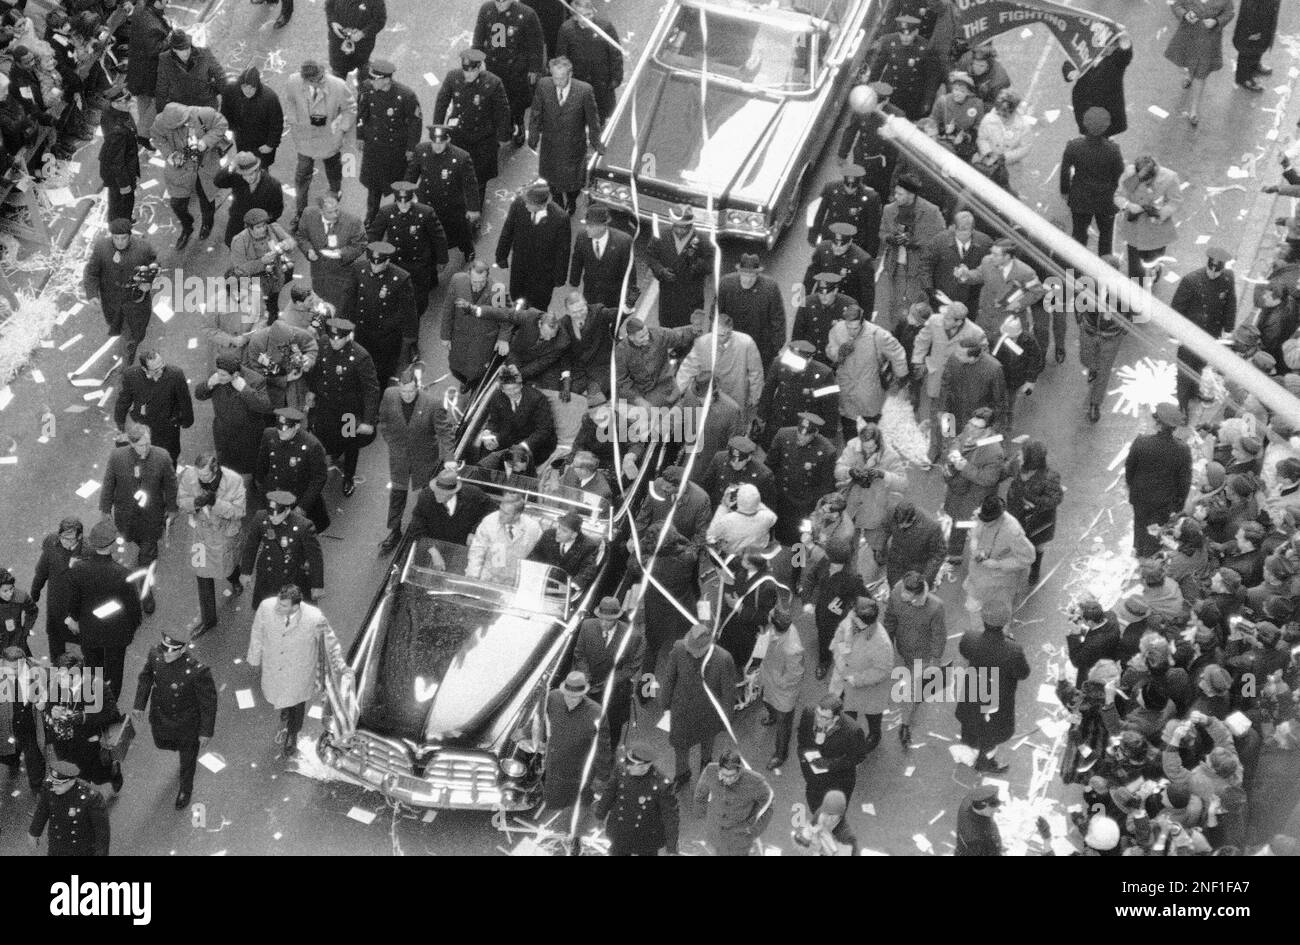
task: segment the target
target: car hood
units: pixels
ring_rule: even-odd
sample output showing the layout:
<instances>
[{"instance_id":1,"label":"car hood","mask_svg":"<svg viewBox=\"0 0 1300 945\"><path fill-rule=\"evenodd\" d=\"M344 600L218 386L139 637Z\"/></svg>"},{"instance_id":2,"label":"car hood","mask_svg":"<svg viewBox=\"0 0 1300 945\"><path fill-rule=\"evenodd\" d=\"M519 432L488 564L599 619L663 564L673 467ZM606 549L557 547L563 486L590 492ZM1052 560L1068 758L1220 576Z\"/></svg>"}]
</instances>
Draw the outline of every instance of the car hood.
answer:
<instances>
[{"instance_id":1,"label":"car hood","mask_svg":"<svg viewBox=\"0 0 1300 945\"><path fill-rule=\"evenodd\" d=\"M807 106L803 100L780 98L711 81L702 107L698 75L671 73L652 63L635 86L634 100L627 103L611 136L606 162L615 167L632 167L632 114L635 107L637 122L639 178L667 183L700 194L712 193L715 199L727 198L769 205L780 183L784 166L800 138L807 119ZM777 141L786 142L784 147L771 147Z\"/></svg>"},{"instance_id":2,"label":"car hood","mask_svg":"<svg viewBox=\"0 0 1300 945\"><path fill-rule=\"evenodd\" d=\"M389 602L392 614L382 627L361 675L359 726L389 736L415 740L474 744L506 701L524 685L563 631L563 626L551 618L488 610L461 597L435 597L403 584Z\"/></svg>"}]
</instances>

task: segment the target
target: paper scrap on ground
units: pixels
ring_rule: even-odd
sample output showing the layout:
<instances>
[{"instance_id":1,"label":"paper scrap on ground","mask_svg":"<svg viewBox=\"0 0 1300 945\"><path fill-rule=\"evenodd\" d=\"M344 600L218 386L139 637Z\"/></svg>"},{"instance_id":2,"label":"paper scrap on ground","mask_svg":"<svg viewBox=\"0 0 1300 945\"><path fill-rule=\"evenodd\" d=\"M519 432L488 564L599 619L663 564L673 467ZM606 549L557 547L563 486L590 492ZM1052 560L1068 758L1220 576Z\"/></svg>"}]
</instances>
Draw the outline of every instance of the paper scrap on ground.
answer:
<instances>
[{"instance_id":1,"label":"paper scrap on ground","mask_svg":"<svg viewBox=\"0 0 1300 945\"><path fill-rule=\"evenodd\" d=\"M969 746L959 744L949 745L949 752L955 762L969 766L973 766L978 757L978 753L976 749Z\"/></svg>"},{"instance_id":2,"label":"paper scrap on ground","mask_svg":"<svg viewBox=\"0 0 1300 945\"><path fill-rule=\"evenodd\" d=\"M0 465L16 465L18 462L18 456L9 455L0 457Z\"/></svg>"},{"instance_id":3,"label":"paper scrap on ground","mask_svg":"<svg viewBox=\"0 0 1300 945\"><path fill-rule=\"evenodd\" d=\"M1169 116L1169 112L1155 105L1152 105L1147 108L1149 113L1158 118L1163 120Z\"/></svg>"},{"instance_id":4,"label":"paper scrap on ground","mask_svg":"<svg viewBox=\"0 0 1300 945\"><path fill-rule=\"evenodd\" d=\"M68 187L49 188L45 192L54 206L68 206L76 203L77 199Z\"/></svg>"},{"instance_id":5,"label":"paper scrap on ground","mask_svg":"<svg viewBox=\"0 0 1300 945\"><path fill-rule=\"evenodd\" d=\"M11 389L7 386L0 388L0 411L4 410L14 398L14 395Z\"/></svg>"},{"instance_id":6,"label":"paper scrap on ground","mask_svg":"<svg viewBox=\"0 0 1300 945\"><path fill-rule=\"evenodd\" d=\"M427 84L434 88L439 85L439 81L434 73L430 72L426 72L423 77Z\"/></svg>"},{"instance_id":7,"label":"paper scrap on ground","mask_svg":"<svg viewBox=\"0 0 1300 945\"><path fill-rule=\"evenodd\" d=\"M252 691L248 689L242 689L235 692L237 703L240 709L249 709L255 707L255 700Z\"/></svg>"},{"instance_id":8,"label":"paper scrap on ground","mask_svg":"<svg viewBox=\"0 0 1300 945\"><path fill-rule=\"evenodd\" d=\"M307 715L311 718L319 720L323 718L323 708L319 705L311 705L308 710Z\"/></svg>"},{"instance_id":9,"label":"paper scrap on ground","mask_svg":"<svg viewBox=\"0 0 1300 945\"><path fill-rule=\"evenodd\" d=\"M665 711L656 725L657 728L667 733L670 731L671 721L671 711Z\"/></svg>"},{"instance_id":10,"label":"paper scrap on ground","mask_svg":"<svg viewBox=\"0 0 1300 945\"><path fill-rule=\"evenodd\" d=\"M375 812L370 811L354 806L347 814L348 818L355 820L363 824L368 825L374 821L376 816Z\"/></svg>"},{"instance_id":11,"label":"paper scrap on ground","mask_svg":"<svg viewBox=\"0 0 1300 945\"><path fill-rule=\"evenodd\" d=\"M1037 727L1049 738L1054 740L1068 729L1069 723L1067 719L1053 719L1046 718L1038 720Z\"/></svg>"},{"instance_id":12,"label":"paper scrap on ground","mask_svg":"<svg viewBox=\"0 0 1300 945\"><path fill-rule=\"evenodd\" d=\"M225 761L220 755L213 752L208 752L199 757L199 764L203 765L206 769L215 774L221 772L227 765Z\"/></svg>"},{"instance_id":13,"label":"paper scrap on ground","mask_svg":"<svg viewBox=\"0 0 1300 945\"><path fill-rule=\"evenodd\" d=\"M933 847L931 843L924 834L918 833L911 837L918 849L925 853L933 853Z\"/></svg>"},{"instance_id":14,"label":"paper scrap on ground","mask_svg":"<svg viewBox=\"0 0 1300 945\"><path fill-rule=\"evenodd\" d=\"M82 334L78 333L67 340L59 346L59 350L63 351L67 350L78 342L83 338Z\"/></svg>"},{"instance_id":15,"label":"paper scrap on ground","mask_svg":"<svg viewBox=\"0 0 1300 945\"><path fill-rule=\"evenodd\" d=\"M1055 687L1048 683L1044 683L1039 686L1037 697L1037 701L1054 706L1060 704Z\"/></svg>"},{"instance_id":16,"label":"paper scrap on ground","mask_svg":"<svg viewBox=\"0 0 1300 945\"><path fill-rule=\"evenodd\" d=\"M903 773L905 777L911 777L914 773L916 769L915 766L908 766Z\"/></svg>"},{"instance_id":17,"label":"paper scrap on ground","mask_svg":"<svg viewBox=\"0 0 1300 945\"><path fill-rule=\"evenodd\" d=\"M94 480L87 480L77 489L75 494L80 498L87 499L95 493L100 487L101 483Z\"/></svg>"},{"instance_id":18,"label":"paper scrap on ground","mask_svg":"<svg viewBox=\"0 0 1300 945\"><path fill-rule=\"evenodd\" d=\"M140 184L140 189L149 189L155 186L159 183L157 179L150 179Z\"/></svg>"},{"instance_id":19,"label":"paper scrap on ground","mask_svg":"<svg viewBox=\"0 0 1300 945\"><path fill-rule=\"evenodd\" d=\"M862 805L862 809L863 813L873 816L877 815L873 803L866 803Z\"/></svg>"}]
</instances>

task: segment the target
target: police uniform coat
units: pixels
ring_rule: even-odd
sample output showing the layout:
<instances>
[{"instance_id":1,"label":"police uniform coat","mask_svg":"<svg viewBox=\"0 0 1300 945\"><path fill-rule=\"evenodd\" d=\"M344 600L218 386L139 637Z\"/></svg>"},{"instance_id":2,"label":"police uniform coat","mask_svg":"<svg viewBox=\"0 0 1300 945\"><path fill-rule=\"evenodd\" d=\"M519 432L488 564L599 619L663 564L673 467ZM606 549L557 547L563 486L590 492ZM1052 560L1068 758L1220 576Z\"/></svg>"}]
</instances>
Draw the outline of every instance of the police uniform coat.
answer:
<instances>
[{"instance_id":1,"label":"police uniform coat","mask_svg":"<svg viewBox=\"0 0 1300 945\"><path fill-rule=\"evenodd\" d=\"M220 463L242 475L252 475L255 469L261 439L268 417L273 411L264 376L244 366L239 371L246 385L242 391L237 391L230 383L212 387L206 378L194 387L194 398L201 401L211 400L213 405L212 439Z\"/></svg>"},{"instance_id":2,"label":"police uniform coat","mask_svg":"<svg viewBox=\"0 0 1300 945\"><path fill-rule=\"evenodd\" d=\"M448 412L432 394L424 390L418 391L410 421L406 419L398 386L391 386L384 391L380 399L377 428L387 445L390 481L394 489L418 490L426 486L439 469L442 455L450 457L454 451L454 426Z\"/></svg>"},{"instance_id":3,"label":"police uniform coat","mask_svg":"<svg viewBox=\"0 0 1300 945\"><path fill-rule=\"evenodd\" d=\"M473 47L485 53L487 70L501 78L505 85L514 113L521 117L527 106L531 92L528 74L541 75L545 70L545 42L539 17L529 6L516 2L501 12L490 0L485 0L478 11L472 43Z\"/></svg>"},{"instance_id":4,"label":"police uniform coat","mask_svg":"<svg viewBox=\"0 0 1300 945\"><path fill-rule=\"evenodd\" d=\"M78 622L79 630L73 640L84 648L125 648L129 646L142 620L139 585L128 581L129 570L109 556L96 553L78 563L67 572L64 582L66 614ZM97 618L94 612L113 600L121 605L120 609Z\"/></svg>"},{"instance_id":5,"label":"police uniform coat","mask_svg":"<svg viewBox=\"0 0 1300 945\"><path fill-rule=\"evenodd\" d=\"M784 537L789 538L791 528L797 528L799 521L810 516L817 503L825 494L834 491L834 468L837 455L833 442L818 432L807 445L800 446L797 441L798 427L789 426L776 431L768 450L766 460L774 475L778 498L776 509L779 519L778 530Z\"/></svg>"},{"instance_id":6,"label":"police uniform coat","mask_svg":"<svg viewBox=\"0 0 1300 945\"><path fill-rule=\"evenodd\" d=\"M878 257L880 244L880 227L883 209L881 196L876 190L859 182L852 190L846 187L843 180L828 182L823 188L813 224L808 233L809 243L814 245L819 242L832 240L831 224L841 222L850 224L858 230L852 241L873 258Z\"/></svg>"},{"instance_id":7,"label":"police uniform coat","mask_svg":"<svg viewBox=\"0 0 1300 945\"><path fill-rule=\"evenodd\" d=\"M725 446L713 454L707 465L699 458L692 477L708 492L711 502L716 506L720 504L727 489L733 485L752 484L758 489L762 503L770 508L774 508L777 500L775 479L771 470L761 462L751 457L739 471L730 464L730 448Z\"/></svg>"},{"instance_id":8,"label":"police uniform coat","mask_svg":"<svg viewBox=\"0 0 1300 945\"><path fill-rule=\"evenodd\" d=\"M480 195L490 180L498 176L498 144L511 139L511 112L506 90L501 78L487 70L481 70L472 82L466 82L462 68L454 68L445 75L435 100L434 122L451 126L451 143L467 151L472 161Z\"/></svg>"},{"instance_id":9,"label":"police uniform coat","mask_svg":"<svg viewBox=\"0 0 1300 945\"><path fill-rule=\"evenodd\" d=\"M321 504L321 493L328 478L328 461L326 451L318 439L311 433L301 429L289 440L282 442L275 427L264 430L259 450L255 480L263 495L278 490L288 491L296 497L298 507L316 519L312 512L313 506Z\"/></svg>"},{"instance_id":10,"label":"police uniform coat","mask_svg":"<svg viewBox=\"0 0 1300 945\"><path fill-rule=\"evenodd\" d=\"M467 211L481 211L478 182L470 154L462 148L449 142L441 154L435 152L430 141L418 143L408 165L405 179L417 184L416 200L434 208L446 230L452 230L458 215L464 225L463 215Z\"/></svg>"},{"instance_id":11,"label":"police uniform coat","mask_svg":"<svg viewBox=\"0 0 1300 945\"><path fill-rule=\"evenodd\" d=\"M801 412L811 412L831 424L840 412L840 391L834 370L820 361L809 359L807 366L800 372L779 363L774 365L767 377L758 406L758 415L764 423L765 440L770 443L777 430L798 425Z\"/></svg>"},{"instance_id":12,"label":"police uniform coat","mask_svg":"<svg viewBox=\"0 0 1300 945\"><path fill-rule=\"evenodd\" d=\"M301 603L298 612L287 621L276 613L277 598L273 596L258 604L250 633L247 661L249 666L261 669L261 679L264 698L276 709L284 709L314 700L321 687L322 668L320 661L322 651L334 673L343 673L346 667L339 641L322 612L311 604Z\"/></svg>"},{"instance_id":13,"label":"police uniform coat","mask_svg":"<svg viewBox=\"0 0 1300 945\"><path fill-rule=\"evenodd\" d=\"M143 292L131 281L136 269L156 262L156 252L145 237L133 235L125 250L117 251L110 235L97 238L84 270L82 285L87 299L99 299L110 336L120 334L126 326L133 336L144 338L152 311L151 292Z\"/></svg>"},{"instance_id":14,"label":"police uniform coat","mask_svg":"<svg viewBox=\"0 0 1300 945\"><path fill-rule=\"evenodd\" d=\"M1015 734L1016 714L1016 689L1019 682L1029 677L1030 669L1021 645L1007 637L1001 629L965 632L959 643L959 653L971 668L997 670L997 711L985 715L984 710L994 704L969 696L957 704L956 715L962 730L962 741L987 752ZM982 686L977 686L975 696L981 695Z\"/></svg>"},{"instance_id":15,"label":"police uniform coat","mask_svg":"<svg viewBox=\"0 0 1300 945\"><path fill-rule=\"evenodd\" d=\"M160 53L165 52L167 38L172 26L164 16L148 4L141 3L136 6L131 16L129 28L129 45L131 53L128 58L126 84L128 91L137 96L153 96L157 90Z\"/></svg>"},{"instance_id":16,"label":"police uniform coat","mask_svg":"<svg viewBox=\"0 0 1300 945\"><path fill-rule=\"evenodd\" d=\"M366 424L373 427L377 424L381 390L373 362L368 352L355 341L349 340L337 351L328 342L322 346L316 365L308 378L315 400L311 413L312 430L329 455L338 456L350 445L345 427L350 416L353 429L350 439L361 449L373 442L376 433L364 434L355 431L356 426Z\"/></svg>"},{"instance_id":17,"label":"police uniform coat","mask_svg":"<svg viewBox=\"0 0 1300 945\"><path fill-rule=\"evenodd\" d=\"M30 836L39 838L48 825L48 856L108 856L111 832L107 808L102 796L90 782L79 778L66 793L57 793L49 786L44 786L40 792L29 830Z\"/></svg>"},{"instance_id":18,"label":"police uniform coat","mask_svg":"<svg viewBox=\"0 0 1300 945\"><path fill-rule=\"evenodd\" d=\"M555 82L549 75L537 81L532 101L528 131L530 146L536 147L540 136L538 172L554 189L564 192L578 191L585 185L588 148L600 150L601 120L597 112L595 96L590 84L571 77L564 104L560 103Z\"/></svg>"},{"instance_id":19,"label":"police uniform coat","mask_svg":"<svg viewBox=\"0 0 1300 945\"><path fill-rule=\"evenodd\" d=\"M420 315L411 278L406 270L390 262L381 273L373 273L368 257L356 259L352 267L353 282L344 295L342 315L356 325L355 338L373 358L376 370L383 384L397 373L403 339L418 340Z\"/></svg>"},{"instance_id":20,"label":"police uniform coat","mask_svg":"<svg viewBox=\"0 0 1300 945\"><path fill-rule=\"evenodd\" d=\"M438 284L438 267L448 263L448 243L445 231L438 215L432 207L422 203L415 202L403 213L395 202L381 207L367 230L367 241L386 241L395 248L393 262L411 275L412 283L417 293L422 290L426 297L430 289Z\"/></svg>"},{"instance_id":21,"label":"police uniform coat","mask_svg":"<svg viewBox=\"0 0 1300 945\"><path fill-rule=\"evenodd\" d=\"M813 345L818 356L824 353L828 342L831 329L834 323L843 320L845 310L856 301L848 297L843 293L837 292L828 303L823 302L818 293L811 293L797 309L791 334L791 340L807 341ZM865 317L870 317L870 311L864 308Z\"/></svg>"},{"instance_id":22,"label":"police uniform coat","mask_svg":"<svg viewBox=\"0 0 1300 945\"><path fill-rule=\"evenodd\" d=\"M837 299L847 296L861 307L868 318L873 314L875 303L875 260L860 246L850 242L843 253L837 255L834 250L835 244L828 239L816 244L809 264L805 272L803 283L805 297L812 301L816 275L829 272L840 276Z\"/></svg>"},{"instance_id":23,"label":"police uniform coat","mask_svg":"<svg viewBox=\"0 0 1300 945\"><path fill-rule=\"evenodd\" d=\"M422 114L417 95L411 88L394 80L387 91L381 91L372 85L365 87L357 97L356 135L359 142L364 142L360 172L360 183L368 189L380 188L385 195L392 183L403 179L409 158L420 140L422 129Z\"/></svg>"},{"instance_id":24,"label":"police uniform coat","mask_svg":"<svg viewBox=\"0 0 1300 945\"><path fill-rule=\"evenodd\" d=\"M161 750L179 751L190 747L201 738L210 738L214 732L217 703L217 693L210 669L202 664L187 649L174 661L169 662L164 658L165 648L160 644L150 649L138 681L133 709L140 712L149 707L149 719L155 746Z\"/></svg>"},{"instance_id":25,"label":"police uniform coat","mask_svg":"<svg viewBox=\"0 0 1300 945\"><path fill-rule=\"evenodd\" d=\"M507 213L495 252L497 266L510 272L509 292L512 299L524 298L529 306L545 310L549 308L554 288L565 284L570 260L571 222L569 216L555 202L547 202L541 222L536 222L526 206L523 196L514 199Z\"/></svg>"},{"instance_id":26,"label":"police uniform coat","mask_svg":"<svg viewBox=\"0 0 1300 945\"><path fill-rule=\"evenodd\" d=\"M620 764L593 805L593 817L604 822L605 833L609 838L614 852L653 854L665 847L670 854L678 851L679 809L671 780L653 766L644 775L632 776Z\"/></svg>"},{"instance_id":27,"label":"police uniform coat","mask_svg":"<svg viewBox=\"0 0 1300 945\"><path fill-rule=\"evenodd\" d=\"M329 62L331 70L339 74L345 74L364 65L369 61L378 35L383 31L387 21L386 0L326 0L325 7L326 22L330 24L337 23L345 30L362 29L364 36L357 41L352 52L345 52L342 45L343 41L331 28L327 33Z\"/></svg>"},{"instance_id":28,"label":"police uniform coat","mask_svg":"<svg viewBox=\"0 0 1300 945\"><path fill-rule=\"evenodd\" d=\"M240 550L238 542L246 507L245 489L242 477L231 469L221 469L214 502L196 512L195 501L203 489L196 466L186 466L180 474L177 503L181 511L187 513L196 541L196 546L191 546L190 560L196 576L218 580L227 578L238 564ZM196 552L201 548L202 552L196 560Z\"/></svg>"},{"instance_id":29,"label":"police uniform coat","mask_svg":"<svg viewBox=\"0 0 1300 945\"><path fill-rule=\"evenodd\" d=\"M258 603L275 594L286 584L293 584L299 587L307 598L313 588L323 587L323 558L314 527L300 512L294 510L278 525L270 521L269 510L261 509L250 518L244 536L240 561L241 573L255 575L254 602Z\"/></svg>"},{"instance_id":30,"label":"police uniform coat","mask_svg":"<svg viewBox=\"0 0 1300 945\"><path fill-rule=\"evenodd\" d=\"M310 84L297 73L287 79L284 103L285 120L299 156L321 159L339 154L346 134L354 128L357 114L356 98L350 87L335 75L326 73L319 95L315 97L309 90ZM324 125L314 126L310 120L313 115L325 117Z\"/></svg>"},{"instance_id":31,"label":"police uniform coat","mask_svg":"<svg viewBox=\"0 0 1300 945\"><path fill-rule=\"evenodd\" d=\"M366 250L366 232L361 220L342 210L329 231L318 206L306 208L293 234L304 254L310 249L319 254L332 248L339 254L333 257L322 255L310 262L311 288L323 300L333 305L340 314L353 281L352 266ZM335 238L331 247L330 235Z\"/></svg>"}]
</instances>

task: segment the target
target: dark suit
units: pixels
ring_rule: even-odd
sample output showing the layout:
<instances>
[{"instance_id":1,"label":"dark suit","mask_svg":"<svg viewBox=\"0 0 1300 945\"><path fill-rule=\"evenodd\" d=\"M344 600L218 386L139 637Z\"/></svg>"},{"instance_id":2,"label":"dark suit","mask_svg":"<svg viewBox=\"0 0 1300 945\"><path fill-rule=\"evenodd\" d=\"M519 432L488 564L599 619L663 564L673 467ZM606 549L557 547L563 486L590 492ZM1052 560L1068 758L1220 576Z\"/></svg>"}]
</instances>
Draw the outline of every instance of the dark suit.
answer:
<instances>
[{"instance_id":1,"label":"dark suit","mask_svg":"<svg viewBox=\"0 0 1300 945\"><path fill-rule=\"evenodd\" d=\"M638 292L632 236L611 226L607 228L606 244L602 256L597 260L593 247L593 242L584 231L575 239L568 283L574 286L581 285L584 299L590 304L597 304L617 308L620 303L624 276L628 271L628 304L635 302Z\"/></svg>"},{"instance_id":2,"label":"dark suit","mask_svg":"<svg viewBox=\"0 0 1300 945\"><path fill-rule=\"evenodd\" d=\"M1211 279L1203 267L1181 278L1169 305L1178 313L1217 339L1224 332L1233 329L1237 304L1235 276L1231 270L1226 270L1216 279ZM1175 356L1188 371L1178 371L1175 393L1180 407L1185 413L1192 398L1198 396L1199 378L1205 362L1184 346L1179 345Z\"/></svg>"},{"instance_id":3,"label":"dark suit","mask_svg":"<svg viewBox=\"0 0 1300 945\"><path fill-rule=\"evenodd\" d=\"M114 419L119 429L124 429L127 417L148 427L151 432L151 443L167 451L175 465L178 460L180 449L180 430L191 427L194 421L192 400L185 375L181 368L170 365L163 366L161 377L156 381L149 379L142 365L132 365L124 371L114 408Z\"/></svg>"},{"instance_id":4,"label":"dark suit","mask_svg":"<svg viewBox=\"0 0 1300 945\"><path fill-rule=\"evenodd\" d=\"M440 338L449 344L448 365L453 375L469 389L482 379L493 357L495 344L499 341L509 341L511 332L509 324L477 317L472 308L457 308L456 301L463 301L472 306L489 306L493 304L493 284L490 277L477 292L473 290L469 272L458 272L451 276L441 320Z\"/></svg>"},{"instance_id":5,"label":"dark suit","mask_svg":"<svg viewBox=\"0 0 1300 945\"><path fill-rule=\"evenodd\" d=\"M976 283L962 283L953 274L954 269L963 264L973 270L978 268L991 249L992 239L982 232L973 231L965 253L960 253L953 230L950 228L932 240L922 251L921 286L934 303L939 292L951 300L961 302L967 306L972 318L978 313L981 285Z\"/></svg>"},{"instance_id":6,"label":"dark suit","mask_svg":"<svg viewBox=\"0 0 1300 945\"><path fill-rule=\"evenodd\" d=\"M564 104L559 103L559 92L553 79L548 76L537 80L530 112L528 139L531 147L538 147L540 136L539 173L549 184L553 198L572 214L576 207L576 197L585 185L588 148L599 149L602 124L592 87L585 82L570 78Z\"/></svg>"},{"instance_id":7,"label":"dark suit","mask_svg":"<svg viewBox=\"0 0 1300 945\"><path fill-rule=\"evenodd\" d=\"M676 328L689 324L692 313L704 306L704 288L713 269L714 250L703 233L691 232L681 252L678 251L676 239L671 229L666 229L661 236L651 240L647 252L649 268L659 282L658 316L662 328Z\"/></svg>"},{"instance_id":8,"label":"dark suit","mask_svg":"<svg viewBox=\"0 0 1300 945\"><path fill-rule=\"evenodd\" d=\"M516 197L506 216L496 250L497 267L510 270L510 295L512 299L524 298L527 305L543 310L548 310L554 288L565 284L570 258L571 226L568 214L553 202L549 203L540 222L535 222L522 197Z\"/></svg>"},{"instance_id":9,"label":"dark suit","mask_svg":"<svg viewBox=\"0 0 1300 945\"><path fill-rule=\"evenodd\" d=\"M641 676L646 646L645 636L641 631L621 621L616 624L606 645L599 618L589 617L581 625L574 651L573 668L586 674L592 689L591 698L600 703L607 682L611 684L608 717L611 748L616 747L629 716L634 685ZM615 664L621 646L622 654ZM624 646L625 634L628 638Z\"/></svg>"},{"instance_id":10,"label":"dark suit","mask_svg":"<svg viewBox=\"0 0 1300 945\"><path fill-rule=\"evenodd\" d=\"M806 707L802 710L797 731L797 747L800 768L805 781L805 794L810 812L818 811L827 792L839 789L850 802L856 782L856 768L868 755L866 737L861 727L851 718L841 713L825 736L824 742L818 745L815 738L816 726L814 708ZM809 751L817 751L821 757L819 766L830 769L822 773L815 773L805 756Z\"/></svg>"},{"instance_id":11,"label":"dark suit","mask_svg":"<svg viewBox=\"0 0 1300 945\"><path fill-rule=\"evenodd\" d=\"M591 85L595 96L598 113L602 121L607 120L615 105L617 87L622 84L624 67L622 50L609 43L605 36L619 43L619 34L609 20L597 15L591 21L606 35L601 36L579 17L571 17L558 28L555 56L567 56L573 64L573 76Z\"/></svg>"},{"instance_id":12,"label":"dark suit","mask_svg":"<svg viewBox=\"0 0 1300 945\"><path fill-rule=\"evenodd\" d=\"M551 406L547 397L535 388L525 385L517 408L512 406L506 394L501 389L494 393L488 405L485 427L496 435L498 442L497 452L505 451L517 443L526 444L535 464L545 461L555 449L556 433Z\"/></svg>"},{"instance_id":13,"label":"dark suit","mask_svg":"<svg viewBox=\"0 0 1300 945\"><path fill-rule=\"evenodd\" d=\"M467 545L470 536L484 517L495 509L495 504L476 486L463 483L456 495L455 510L449 516L446 506L439 502L429 486L424 487L419 494L406 535L413 541L421 537L456 545Z\"/></svg>"},{"instance_id":14,"label":"dark suit","mask_svg":"<svg viewBox=\"0 0 1300 945\"><path fill-rule=\"evenodd\" d=\"M142 620L142 611L138 585L127 580L130 572L109 555L94 554L69 569L64 580L66 612L79 626L73 641L81 646L88 666L103 667L106 682L117 694L122 690L125 654Z\"/></svg>"},{"instance_id":15,"label":"dark suit","mask_svg":"<svg viewBox=\"0 0 1300 945\"><path fill-rule=\"evenodd\" d=\"M562 330L570 337L569 366L573 391L585 395L595 389L602 391L608 399L610 395L610 371L611 357L614 341L614 327L617 321L618 308L597 303L589 304L587 316L579 336L569 315L563 316L561 320Z\"/></svg>"},{"instance_id":16,"label":"dark suit","mask_svg":"<svg viewBox=\"0 0 1300 945\"><path fill-rule=\"evenodd\" d=\"M107 462L101 491L100 510L104 516L111 516L125 540L137 544L139 551L137 561L138 567L146 567L158 557L158 541L163 537L166 525L166 516L177 512L177 479L170 459L165 450L153 445L142 459L131 445L114 448ZM136 496L144 492L143 504Z\"/></svg>"},{"instance_id":17,"label":"dark suit","mask_svg":"<svg viewBox=\"0 0 1300 945\"><path fill-rule=\"evenodd\" d=\"M203 665L187 651L170 663L164 657L165 650L161 644L150 650L138 681L133 709L140 711L150 707L149 719L155 746L161 750L176 751L180 757L180 790L186 794L192 791L199 750L199 739L213 736L217 706L217 694L210 669Z\"/></svg>"},{"instance_id":18,"label":"dark suit","mask_svg":"<svg viewBox=\"0 0 1300 945\"><path fill-rule=\"evenodd\" d=\"M553 527L545 531L528 557L529 560L560 568L567 574L575 585L583 590L590 586L597 573L599 546L597 542L580 533L575 536L567 552L562 552Z\"/></svg>"},{"instance_id":19,"label":"dark suit","mask_svg":"<svg viewBox=\"0 0 1300 945\"><path fill-rule=\"evenodd\" d=\"M1137 437L1132 443L1125 463L1125 478L1134 515L1134 543L1137 556L1144 557L1155 553L1159 548L1159 539L1145 531L1150 524L1164 525L1172 514L1182 509L1190 489L1192 460L1188 446L1174 438L1171 431L1162 431Z\"/></svg>"},{"instance_id":20,"label":"dark suit","mask_svg":"<svg viewBox=\"0 0 1300 945\"><path fill-rule=\"evenodd\" d=\"M957 704L956 716L961 726L961 741L986 755L1014 734L1016 717L1015 700L1017 684L1031 674L1022 646L1005 636L1001 629L964 633L959 645L959 653L967 662L969 669L991 671L997 685L996 711L987 712L995 703L979 698L986 691L983 683L966 689L966 697Z\"/></svg>"}]
</instances>

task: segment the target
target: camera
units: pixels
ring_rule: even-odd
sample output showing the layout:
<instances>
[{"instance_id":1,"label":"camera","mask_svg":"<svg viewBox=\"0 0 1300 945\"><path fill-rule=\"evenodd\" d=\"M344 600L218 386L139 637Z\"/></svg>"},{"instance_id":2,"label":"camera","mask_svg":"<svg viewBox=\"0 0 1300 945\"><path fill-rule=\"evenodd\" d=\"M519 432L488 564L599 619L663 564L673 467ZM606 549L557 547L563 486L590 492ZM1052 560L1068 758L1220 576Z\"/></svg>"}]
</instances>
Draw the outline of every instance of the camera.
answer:
<instances>
[{"instance_id":1,"label":"camera","mask_svg":"<svg viewBox=\"0 0 1300 945\"><path fill-rule=\"evenodd\" d=\"M322 127L326 125L327 121L327 117L323 115L310 115L309 120L312 127Z\"/></svg>"}]
</instances>

